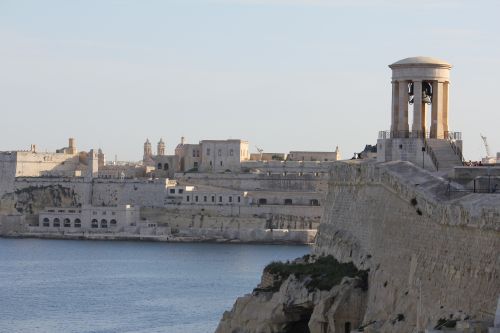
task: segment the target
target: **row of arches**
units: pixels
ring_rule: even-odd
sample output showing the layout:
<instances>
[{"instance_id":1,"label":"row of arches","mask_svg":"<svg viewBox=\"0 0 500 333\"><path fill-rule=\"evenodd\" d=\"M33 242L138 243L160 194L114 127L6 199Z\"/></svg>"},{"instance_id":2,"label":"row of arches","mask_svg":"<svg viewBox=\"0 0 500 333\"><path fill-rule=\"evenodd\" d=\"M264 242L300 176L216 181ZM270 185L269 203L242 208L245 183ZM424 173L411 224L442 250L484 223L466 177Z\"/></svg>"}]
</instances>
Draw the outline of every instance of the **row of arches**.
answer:
<instances>
[{"instance_id":1,"label":"row of arches","mask_svg":"<svg viewBox=\"0 0 500 333\"><path fill-rule=\"evenodd\" d=\"M58 227L63 227L67 228L71 227L80 228L81 226L81 221L78 217L72 221L68 218L64 218L61 222L61 219L57 218L52 219L52 222L49 218L45 217L42 222L42 226L45 227L51 227L49 226L60 228Z\"/></svg>"},{"instance_id":2,"label":"row of arches","mask_svg":"<svg viewBox=\"0 0 500 333\"><path fill-rule=\"evenodd\" d=\"M309 201L309 205L312 206L320 206L319 200L317 199L312 199ZM258 204L261 205L266 205L268 204L268 200L265 198L259 198L258 200ZM293 205L293 200L289 198L287 198L283 200L283 204L286 205Z\"/></svg>"},{"instance_id":3,"label":"row of arches","mask_svg":"<svg viewBox=\"0 0 500 333\"><path fill-rule=\"evenodd\" d=\"M46 217L42 221L42 227L50 227L61 228L59 227L68 228L72 227L77 228L81 228L81 221L78 217L72 221L68 218L64 218L62 221L60 218L53 218L52 220ZM116 219L110 219L109 224L107 219L101 219L100 222L96 219L91 220L91 228L106 228L118 225Z\"/></svg>"},{"instance_id":4,"label":"row of arches","mask_svg":"<svg viewBox=\"0 0 500 333\"><path fill-rule=\"evenodd\" d=\"M157 168L157 170L168 170L169 168L169 164L167 163L161 164L163 163L158 163Z\"/></svg>"},{"instance_id":5,"label":"row of arches","mask_svg":"<svg viewBox=\"0 0 500 333\"><path fill-rule=\"evenodd\" d=\"M109 221L109 225L108 224L108 220L104 219L101 219L100 222L96 219L92 219L91 224L91 228L108 228L108 226L112 226L116 226L117 222L114 218Z\"/></svg>"}]
</instances>

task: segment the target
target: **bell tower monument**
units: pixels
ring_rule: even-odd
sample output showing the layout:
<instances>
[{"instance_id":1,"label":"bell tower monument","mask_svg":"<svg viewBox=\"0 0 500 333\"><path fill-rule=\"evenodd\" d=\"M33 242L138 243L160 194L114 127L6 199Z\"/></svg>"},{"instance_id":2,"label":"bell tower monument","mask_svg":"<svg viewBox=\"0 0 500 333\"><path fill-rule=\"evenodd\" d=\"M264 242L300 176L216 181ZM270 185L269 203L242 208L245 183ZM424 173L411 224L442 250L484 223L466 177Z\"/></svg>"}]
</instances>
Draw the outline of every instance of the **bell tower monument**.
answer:
<instances>
[{"instance_id":1,"label":"bell tower monument","mask_svg":"<svg viewBox=\"0 0 500 333\"><path fill-rule=\"evenodd\" d=\"M378 161L404 160L412 162L430 170L437 170L461 164L461 152L462 144L460 133L450 132L448 127L450 74L451 64L435 58L418 56L404 59L389 65L392 71L392 91L391 122L390 131L379 132L378 151ZM409 124L409 112L412 119Z\"/></svg>"}]
</instances>

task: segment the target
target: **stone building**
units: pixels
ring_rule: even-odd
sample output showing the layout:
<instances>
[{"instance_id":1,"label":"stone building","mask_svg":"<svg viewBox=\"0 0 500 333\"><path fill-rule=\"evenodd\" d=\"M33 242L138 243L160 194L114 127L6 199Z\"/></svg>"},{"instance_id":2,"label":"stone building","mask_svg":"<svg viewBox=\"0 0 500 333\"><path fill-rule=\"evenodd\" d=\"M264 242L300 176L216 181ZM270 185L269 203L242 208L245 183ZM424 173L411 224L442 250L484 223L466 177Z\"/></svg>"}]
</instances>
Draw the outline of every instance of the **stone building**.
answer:
<instances>
[{"instance_id":1,"label":"stone building","mask_svg":"<svg viewBox=\"0 0 500 333\"><path fill-rule=\"evenodd\" d=\"M157 155L153 154L152 145L148 138L144 144L143 159L143 165L147 167L152 167L155 169L150 174L155 177L166 178L173 178L175 172L179 171L179 164L177 155L166 155L166 144L161 137L157 145L157 149L156 154Z\"/></svg>"},{"instance_id":2,"label":"stone building","mask_svg":"<svg viewBox=\"0 0 500 333\"><path fill-rule=\"evenodd\" d=\"M231 139L227 140L204 140L200 142L202 159L200 169L201 172L222 172L226 171L237 172L241 171L241 162L246 161L250 159L248 141L240 140L234 140Z\"/></svg>"},{"instance_id":3,"label":"stone building","mask_svg":"<svg viewBox=\"0 0 500 333\"><path fill-rule=\"evenodd\" d=\"M0 177L7 175L15 177L81 177L89 175L97 176L97 172L99 165L104 165L104 155L100 149L97 153L92 150L89 152L84 151L78 152L74 138L69 138L69 145L54 152L38 152L36 145L32 144L30 150L22 151L14 151L0 152Z\"/></svg>"},{"instance_id":4,"label":"stone building","mask_svg":"<svg viewBox=\"0 0 500 333\"><path fill-rule=\"evenodd\" d=\"M194 171L198 171L201 163L201 148L199 144L189 144L185 142L185 138L183 136L180 143L177 146L175 150L175 154L178 158L179 162L179 166L178 171L181 172Z\"/></svg>"},{"instance_id":5,"label":"stone building","mask_svg":"<svg viewBox=\"0 0 500 333\"><path fill-rule=\"evenodd\" d=\"M250 156L248 142L243 140L203 140L196 144L187 144L182 136L181 143L176 147L175 152L178 162L178 172L196 171L203 172L226 172L224 171L239 172L241 169L241 162L249 160Z\"/></svg>"},{"instance_id":6,"label":"stone building","mask_svg":"<svg viewBox=\"0 0 500 333\"><path fill-rule=\"evenodd\" d=\"M337 146L335 151L331 152L325 152L303 151L291 151L287 156L287 160L292 161L322 161L326 162L331 161L337 161L341 159L339 147Z\"/></svg>"},{"instance_id":7,"label":"stone building","mask_svg":"<svg viewBox=\"0 0 500 333\"><path fill-rule=\"evenodd\" d=\"M49 207L39 213L38 226L41 230L54 231L98 231L102 232L107 230L114 231L130 226L135 226L139 220L139 208L135 206L127 205L111 207L98 207L87 205L80 207L71 207L67 208L55 207Z\"/></svg>"}]
</instances>

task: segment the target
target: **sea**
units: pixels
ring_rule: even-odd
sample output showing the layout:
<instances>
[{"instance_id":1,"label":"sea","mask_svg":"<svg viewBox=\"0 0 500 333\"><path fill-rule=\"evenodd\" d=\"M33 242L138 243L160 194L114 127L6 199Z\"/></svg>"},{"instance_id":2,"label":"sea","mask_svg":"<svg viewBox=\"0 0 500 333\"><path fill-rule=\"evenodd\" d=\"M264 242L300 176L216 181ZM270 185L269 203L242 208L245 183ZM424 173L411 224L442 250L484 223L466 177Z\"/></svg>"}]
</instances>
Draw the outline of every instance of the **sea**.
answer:
<instances>
[{"instance_id":1,"label":"sea","mask_svg":"<svg viewBox=\"0 0 500 333\"><path fill-rule=\"evenodd\" d=\"M311 250L308 246L189 243L72 240L12 239L0 239L0 332L18 333L68 333L72 332L113 333L213 333L225 310L230 310L237 297L251 292L259 282L263 268L272 261L287 261L302 256Z\"/></svg>"}]
</instances>

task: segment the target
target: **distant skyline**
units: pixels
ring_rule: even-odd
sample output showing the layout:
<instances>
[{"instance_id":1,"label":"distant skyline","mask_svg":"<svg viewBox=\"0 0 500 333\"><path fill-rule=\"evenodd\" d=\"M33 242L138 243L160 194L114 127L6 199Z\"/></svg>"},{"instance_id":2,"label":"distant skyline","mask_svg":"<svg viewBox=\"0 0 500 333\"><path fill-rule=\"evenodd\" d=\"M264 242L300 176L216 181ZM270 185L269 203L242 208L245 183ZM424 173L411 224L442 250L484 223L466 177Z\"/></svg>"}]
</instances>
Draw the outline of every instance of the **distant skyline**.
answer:
<instances>
[{"instance_id":1,"label":"distant skyline","mask_svg":"<svg viewBox=\"0 0 500 333\"><path fill-rule=\"evenodd\" d=\"M429 55L452 63L450 94L450 130L462 131L465 158L476 160L486 155L480 134L486 135L493 154L500 151L500 111L497 107L500 71L500 1L434 0L415 1L363 0L247 0L51 1L0 0L0 151L29 149L30 144L37 144L40 151L51 151L67 145L67 137L75 137L79 151L101 147L109 160L141 160L143 142L149 138L154 147L161 137L166 141L168 154L172 154L182 135L190 144L205 139L247 139L254 153L256 145L268 152L287 152L291 150L333 151L338 144L343 158L349 158L368 144L376 144L378 131L390 129L391 70L386 66L403 58Z\"/></svg>"}]
</instances>

